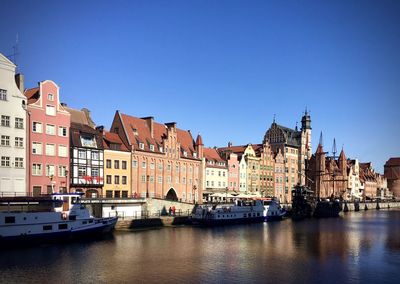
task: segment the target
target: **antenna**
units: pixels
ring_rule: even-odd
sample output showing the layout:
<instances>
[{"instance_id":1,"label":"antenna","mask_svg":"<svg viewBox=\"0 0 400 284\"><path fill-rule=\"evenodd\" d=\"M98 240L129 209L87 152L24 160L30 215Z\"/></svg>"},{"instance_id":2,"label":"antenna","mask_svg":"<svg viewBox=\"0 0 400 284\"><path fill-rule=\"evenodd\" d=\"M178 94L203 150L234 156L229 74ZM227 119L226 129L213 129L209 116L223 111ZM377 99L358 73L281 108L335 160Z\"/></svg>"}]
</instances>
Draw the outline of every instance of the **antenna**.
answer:
<instances>
[{"instance_id":1,"label":"antenna","mask_svg":"<svg viewBox=\"0 0 400 284\"><path fill-rule=\"evenodd\" d=\"M18 46L19 40L19 36L17 32L16 37L16 39L15 43L12 48L13 48L13 54L12 54L6 57L8 57L16 66L17 64L17 55L19 55ZM18 65L17 68L18 70Z\"/></svg>"},{"instance_id":2,"label":"antenna","mask_svg":"<svg viewBox=\"0 0 400 284\"><path fill-rule=\"evenodd\" d=\"M276 118L276 114L274 114L273 119L273 123L275 123Z\"/></svg>"}]
</instances>

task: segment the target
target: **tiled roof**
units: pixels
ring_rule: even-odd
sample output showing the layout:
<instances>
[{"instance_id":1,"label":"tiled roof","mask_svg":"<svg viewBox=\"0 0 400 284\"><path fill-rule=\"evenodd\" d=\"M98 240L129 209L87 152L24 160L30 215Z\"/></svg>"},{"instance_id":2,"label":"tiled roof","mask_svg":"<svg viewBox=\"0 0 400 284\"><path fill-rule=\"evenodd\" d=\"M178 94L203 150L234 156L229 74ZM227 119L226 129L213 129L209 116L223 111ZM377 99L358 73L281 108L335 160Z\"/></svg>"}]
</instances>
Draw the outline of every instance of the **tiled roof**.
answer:
<instances>
[{"instance_id":1,"label":"tiled roof","mask_svg":"<svg viewBox=\"0 0 400 284\"><path fill-rule=\"evenodd\" d=\"M392 157L394 158L390 158L385 164L385 166L400 166L400 157Z\"/></svg>"},{"instance_id":2,"label":"tiled roof","mask_svg":"<svg viewBox=\"0 0 400 284\"><path fill-rule=\"evenodd\" d=\"M103 149L103 142L100 134L98 130L94 129L88 125L76 123L72 122L70 127L71 139L71 146L74 147L83 147L81 143L81 139L80 138L81 134L90 134L95 136L96 143L97 145L96 149Z\"/></svg>"},{"instance_id":3,"label":"tiled roof","mask_svg":"<svg viewBox=\"0 0 400 284\"><path fill-rule=\"evenodd\" d=\"M223 152L227 152L229 151L239 155L244 153L244 152L247 147L247 145L242 145L240 146L236 146L226 147L218 148L218 151Z\"/></svg>"},{"instance_id":4,"label":"tiled roof","mask_svg":"<svg viewBox=\"0 0 400 284\"><path fill-rule=\"evenodd\" d=\"M276 126L282 130L284 134L286 139L286 143L290 146L300 147L301 145L301 131L297 131L293 129L289 128L276 124Z\"/></svg>"},{"instance_id":5,"label":"tiled roof","mask_svg":"<svg viewBox=\"0 0 400 284\"><path fill-rule=\"evenodd\" d=\"M88 116L89 112L85 113L84 109L81 110L73 109L64 105L64 109L70 113L71 115L71 123L74 123L87 125L93 128L95 127L95 125L93 121Z\"/></svg>"},{"instance_id":6,"label":"tiled roof","mask_svg":"<svg viewBox=\"0 0 400 284\"><path fill-rule=\"evenodd\" d=\"M112 149L112 148L111 144L115 144L119 145L119 149L117 150L123 151L129 151L125 144L123 142L118 134L105 131L103 137L103 143L104 149L116 150L117 149ZM110 147L111 145L111 149Z\"/></svg>"},{"instance_id":7,"label":"tiled roof","mask_svg":"<svg viewBox=\"0 0 400 284\"><path fill-rule=\"evenodd\" d=\"M207 161L221 162L225 162L221 157L216 149L212 148L204 148L204 157L205 157Z\"/></svg>"},{"instance_id":8,"label":"tiled roof","mask_svg":"<svg viewBox=\"0 0 400 284\"><path fill-rule=\"evenodd\" d=\"M35 88L27 89L24 93L28 100L28 104L32 104L36 102L39 98L40 96L39 91L39 87L37 87Z\"/></svg>"},{"instance_id":9,"label":"tiled roof","mask_svg":"<svg viewBox=\"0 0 400 284\"><path fill-rule=\"evenodd\" d=\"M151 134L151 130L148 121L140 118L120 113L120 116L126 132L129 138L130 143L135 147L135 149L139 150L139 143L144 143L144 151L152 152L161 153L159 147L163 147L163 139L167 139L167 126L153 121L153 137ZM177 142L180 143L181 149L181 155L185 151L187 154L186 158L194 158L193 154L195 151L194 146L194 142L191 133L177 128ZM154 151L150 151L150 145L154 145Z\"/></svg>"}]
</instances>

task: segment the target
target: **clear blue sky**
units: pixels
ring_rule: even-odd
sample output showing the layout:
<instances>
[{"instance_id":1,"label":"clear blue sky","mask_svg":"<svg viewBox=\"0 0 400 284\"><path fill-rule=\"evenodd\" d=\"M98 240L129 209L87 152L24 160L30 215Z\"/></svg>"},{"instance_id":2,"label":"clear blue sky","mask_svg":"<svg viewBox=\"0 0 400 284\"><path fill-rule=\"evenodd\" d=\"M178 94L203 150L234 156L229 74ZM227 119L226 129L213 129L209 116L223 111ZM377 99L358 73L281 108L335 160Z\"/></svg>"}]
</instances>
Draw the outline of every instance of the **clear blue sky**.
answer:
<instances>
[{"instance_id":1,"label":"clear blue sky","mask_svg":"<svg viewBox=\"0 0 400 284\"><path fill-rule=\"evenodd\" d=\"M225 146L229 140L235 144L260 143L275 114L279 124L292 127L299 121L306 105L311 110L313 133L313 148L316 149L320 132L323 130L325 149L330 151L335 136L339 150L343 144L348 157L372 162L378 171L382 171L384 162L391 156L400 156L400 1L233 1L34 1L2 0L0 6L2 13L0 28L0 52L10 55L18 32L20 54L17 58L18 69L26 75L26 87L36 87L38 80L53 79L61 88L62 101L75 108L89 107L96 123L109 127L116 110L139 117L152 115L160 122L176 121L179 127L201 133L206 146Z\"/></svg>"}]
</instances>

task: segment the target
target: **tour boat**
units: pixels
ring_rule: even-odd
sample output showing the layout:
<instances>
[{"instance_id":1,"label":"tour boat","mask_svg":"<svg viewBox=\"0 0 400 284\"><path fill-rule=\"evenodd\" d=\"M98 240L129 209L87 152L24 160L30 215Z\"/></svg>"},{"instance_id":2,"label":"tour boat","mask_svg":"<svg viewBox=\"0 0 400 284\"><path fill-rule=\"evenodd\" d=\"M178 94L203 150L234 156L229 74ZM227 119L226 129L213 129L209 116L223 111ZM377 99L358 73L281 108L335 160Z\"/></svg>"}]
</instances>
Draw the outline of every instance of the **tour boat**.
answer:
<instances>
[{"instance_id":1,"label":"tour boat","mask_svg":"<svg viewBox=\"0 0 400 284\"><path fill-rule=\"evenodd\" d=\"M286 213L286 211L282 208L277 200L272 198L263 198L261 200L263 204L264 208L263 215L266 222L283 220L282 219L283 217Z\"/></svg>"},{"instance_id":2,"label":"tour boat","mask_svg":"<svg viewBox=\"0 0 400 284\"><path fill-rule=\"evenodd\" d=\"M233 204L225 204L205 205L197 206L194 211L192 215L192 221L194 224L207 225L217 225L232 224L249 223L264 222L264 214L263 216L264 207L261 200L241 200L237 199Z\"/></svg>"},{"instance_id":3,"label":"tour boat","mask_svg":"<svg viewBox=\"0 0 400 284\"><path fill-rule=\"evenodd\" d=\"M68 193L66 194L55 194L45 197L18 197L4 198L0 199L0 245L4 245L9 243L24 244L28 244L32 242L54 241L91 236L91 237L110 232L114 229L118 217L100 218L95 218L89 214L89 210L80 203L82 193Z\"/></svg>"}]
</instances>

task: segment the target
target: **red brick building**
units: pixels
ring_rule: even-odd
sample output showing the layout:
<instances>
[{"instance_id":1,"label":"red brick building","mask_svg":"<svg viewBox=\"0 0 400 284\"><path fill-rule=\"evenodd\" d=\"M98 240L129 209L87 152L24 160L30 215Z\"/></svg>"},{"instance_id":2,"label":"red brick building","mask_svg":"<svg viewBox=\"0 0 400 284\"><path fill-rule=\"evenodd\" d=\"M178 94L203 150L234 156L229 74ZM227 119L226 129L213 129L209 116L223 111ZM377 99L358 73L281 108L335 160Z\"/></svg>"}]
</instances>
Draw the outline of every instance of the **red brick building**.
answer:
<instances>
[{"instance_id":1,"label":"red brick building","mask_svg":"<svg viewBox=\"0 0 400 284\"><path fill-rule=\"evenodd\" d=\"M387 183L388 189L392 192L395 197L400 197L400 157L394 157L396 158L391 158L385 163L384 168L384 175L387 179Z\"/></svg>"}]
</instances>

